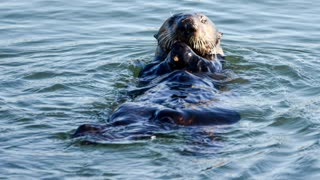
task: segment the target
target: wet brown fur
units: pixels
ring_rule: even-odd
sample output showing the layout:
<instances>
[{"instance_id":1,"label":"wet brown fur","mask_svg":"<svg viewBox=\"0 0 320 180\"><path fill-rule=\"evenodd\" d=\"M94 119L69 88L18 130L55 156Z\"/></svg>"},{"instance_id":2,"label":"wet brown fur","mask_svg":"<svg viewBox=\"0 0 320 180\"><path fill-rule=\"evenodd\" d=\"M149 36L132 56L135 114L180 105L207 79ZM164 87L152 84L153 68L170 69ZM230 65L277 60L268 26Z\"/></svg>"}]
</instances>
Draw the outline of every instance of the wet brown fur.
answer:
<instances>
[{"instance_id":1,"label":"wet brown fur","mask_svg":"<svg viewBox=\"0 0 320 180\"><path fill-rule=\"evenodd\" d=\"M215 54L219 54L224 57L223 49L221 47L220 42L222 35L217 29L213 22L209 18L203 14L199 13L187 14L180 13L172 16L166 20L160 28L157 34L153 37L157 38L158 44L156 52L156 60L164 60L168 53L170 52L172 44L178 41L185 43L191 47L197 54L205 58L210 60L215 59Z\"/></svg>"}]
</instances>

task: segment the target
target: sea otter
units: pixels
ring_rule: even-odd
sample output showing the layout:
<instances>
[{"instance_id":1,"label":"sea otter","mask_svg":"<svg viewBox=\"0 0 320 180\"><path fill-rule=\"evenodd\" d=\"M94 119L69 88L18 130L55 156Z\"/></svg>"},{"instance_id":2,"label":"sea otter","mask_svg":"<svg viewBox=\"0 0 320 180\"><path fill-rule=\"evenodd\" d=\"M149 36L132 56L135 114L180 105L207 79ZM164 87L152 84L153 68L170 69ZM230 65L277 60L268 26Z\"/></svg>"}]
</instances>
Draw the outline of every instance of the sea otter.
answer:
<instances>
[{"instance_id":1,"label":"sea otter","mask_svg":"<svg viewBox=\"0 0 320 180\"><path fill-rule=\"evenodd\" d=\"M167 19L162 25L158 31L154 36L157 40L158 44L155 55L155 59L159 61L164 60L167 56L171 49L172 44L178 41L186 44L192 48L195 52L197 54L207 59L212 60L216 58L215 55L219 54L224 57L224 53L220 43L223 34L217 30L215 25L208 17L203 14L199 13L194 13L188 14L180 13L172 16Z\"/></svg>"},{"instance_id":2,"label":"sea otter","mask_svg":"<svg viewBox=\"0 0 320 180\"><path fill-rule=\"evenodd\" d=\"M165 127L164 124L183 126L208 125L217 125L234 123L240 120L240 115L236 111L221 107L217 107L216 100L216 96L219 91L217 87L220 81L211 76L216 73L223 73L220 61L224 56L217 55L218 59L212 60L206 59L199 55L187 44L183 42L177 41L171 45L169 52L164 60L147 65L141 72L139 76L140 81L145 85L141 88L131 92L135 97L134 101L125 103L119 106L112 114L107 124L101 125L84 124L79 127L74 134L74 137L84 136L93 138L88 141L98 141L100 140L115 141L123 139L129 139L152 138L153 134Z\"/></svg>"}]
</instances>

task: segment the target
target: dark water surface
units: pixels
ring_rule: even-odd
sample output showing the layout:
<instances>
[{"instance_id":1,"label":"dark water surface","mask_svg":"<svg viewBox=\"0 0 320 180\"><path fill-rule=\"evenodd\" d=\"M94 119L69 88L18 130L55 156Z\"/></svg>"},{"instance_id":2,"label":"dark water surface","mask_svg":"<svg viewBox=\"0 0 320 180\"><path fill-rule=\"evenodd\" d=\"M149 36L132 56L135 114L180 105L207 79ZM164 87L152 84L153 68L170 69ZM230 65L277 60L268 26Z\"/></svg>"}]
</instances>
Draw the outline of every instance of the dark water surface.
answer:
<instances>
[{"instance_id":1,"label":"dark water surface","mask_svg":"<svg viewBox=\"0 0 320 180\"><path fill-rule=\"evenodd\" d=\"M170 178L185 179L315 179L320 178L320 41L320 0L303 1L292 0L276 1L219 1L199 0L177 1L106 1L100 0L84 1L32 0L26 1L10 0L1 0L0 5L0 166L0 179L56 179L77 179L81 178L104 179L166 179ZM112 110L128 99L121 92L135 86L141 62L151 62L156 46L156 42L153 36L164 20L174 13L190 11L203 12L213 20L224 34L223 45L227 56L228 66L234 73L234 80L229 83L219 98L220 103L229 105L241 112L242 120L233 126L203 127L190 131L186 128L176 129L154 140L130 141L114 144L106 144L87 146L70 137L77 127L84 123L105 123ZM211 138L205 139L189 133L198 131L215 134Z\"/></svg>"}]
</instances>

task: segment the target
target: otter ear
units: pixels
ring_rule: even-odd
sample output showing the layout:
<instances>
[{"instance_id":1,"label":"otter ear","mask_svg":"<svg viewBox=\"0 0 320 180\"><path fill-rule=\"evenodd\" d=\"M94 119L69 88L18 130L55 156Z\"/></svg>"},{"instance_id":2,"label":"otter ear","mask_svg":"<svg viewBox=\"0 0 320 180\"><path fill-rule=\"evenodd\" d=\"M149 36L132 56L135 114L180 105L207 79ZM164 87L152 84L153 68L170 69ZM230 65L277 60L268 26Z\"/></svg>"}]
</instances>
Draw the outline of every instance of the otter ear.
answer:
<instances>
[{"instance_id":1,"label":"otter ear","mask_svg":"<svg viewBox=\"0 0 320 180\"><path fill-rule=\"evenodd\" d=\"M158 39L158 33L156 33L155 35L154 33L154 38L157 39Z\"/></svg>"},{"instance_id":2,"label":"otter ear","mask_svg":"<svg viewBox=\"0 0 320 180\"><path fill-rule=\"evenodd\" d=\"M223 33L222 32L218 32L218 39L221 39L223 35Z\"/></svg>"}]
</instances>

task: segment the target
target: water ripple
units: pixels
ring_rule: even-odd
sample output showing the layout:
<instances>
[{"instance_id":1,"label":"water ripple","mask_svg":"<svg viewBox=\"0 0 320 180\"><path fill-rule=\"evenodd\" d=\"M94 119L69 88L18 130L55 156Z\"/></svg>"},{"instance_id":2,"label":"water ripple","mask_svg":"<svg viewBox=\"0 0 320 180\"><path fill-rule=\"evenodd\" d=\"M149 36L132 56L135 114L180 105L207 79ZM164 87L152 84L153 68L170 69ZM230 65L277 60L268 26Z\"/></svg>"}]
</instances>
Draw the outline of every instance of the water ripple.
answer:
<instances>
[{"instance_id":1,"label":"water ripple","mask_svg":"<svg viewBox=\"0 0 320 180\"><path fill-rule=\"evenodd\" d=\"M0 164L0 178L28 179L53 178L134 179L178 178L185 179L317 179L319 175L319 131L320 127L319 110L320 101L319 48L319 19L318 13L319 1L281 1L273 0L262 2L250 0L246 2L211 1L207 0L163 1L106 1L96 0L87 2L78 0L63 1L51 0L32 0L28 1L0 1L0 8L0 131L1 151ZM85 147L78 139L70 139L70 135L78 125L85 123L105 123L112 112L117 106L129 98L123 92L136 86L137 76L143 64L152 62L157 41L152 37L164 20L173 13L197 11L203 12L211 18L224 35L222 41L227 57L226 67L230 70L230 79L221 94L220 103L229 105L239 110L242 120L233 127L212 127L180 128L167 132L158 133L155 140L146 139L119 143L104 143Z\"/></svg>"}]
</instances>

